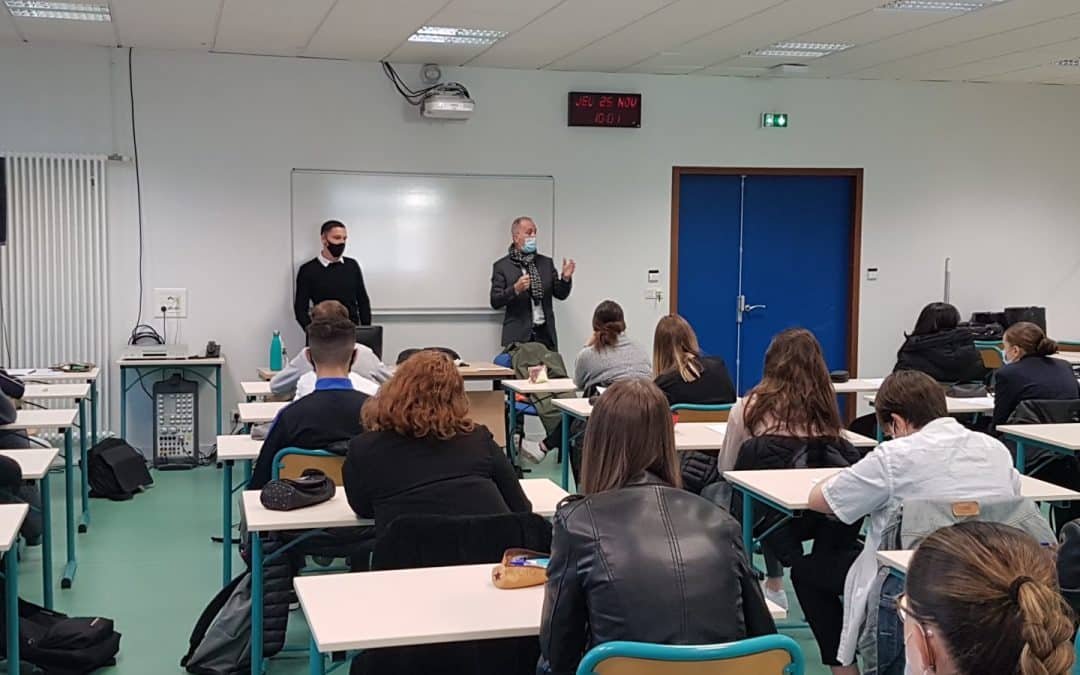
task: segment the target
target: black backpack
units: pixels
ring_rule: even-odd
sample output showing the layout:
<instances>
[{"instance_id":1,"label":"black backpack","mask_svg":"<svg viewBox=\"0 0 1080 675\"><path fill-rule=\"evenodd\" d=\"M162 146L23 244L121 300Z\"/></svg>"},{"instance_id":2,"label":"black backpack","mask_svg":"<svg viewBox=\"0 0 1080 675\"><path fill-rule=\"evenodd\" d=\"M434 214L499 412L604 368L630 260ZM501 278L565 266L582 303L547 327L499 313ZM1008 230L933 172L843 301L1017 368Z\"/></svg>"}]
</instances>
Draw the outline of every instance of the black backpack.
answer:
<instances>
[{"instance_id":1,"label":"black backpack","mask_svg":"<svg viewBox=\"0 0 1080 675\"><path fill-rule=\"evenodd\" d=\"M20 661L31 664L39 668L44 675L83 675L116 663L115 657L119 650L121 635L114 630L114 624L111 619L96 617L74 618L19 599L19 612ZM6 626L0 632L0 640L6 656ZM0 616L0 625L5 620Z\"/></svg>"},{"instance_id":2,"label":"black backpack","mask_svg":"<svg viewBox=\"0 0 1080 675\"><path fill-rule=\"evenodd\" d=\"M87 466L90 497L122 501L131 499L135 493L153 484L153 480L147 468L145 459L142 455L123 440L118 438L108 438L100 442L88 451Z\"/></svg>"}]
</instances>

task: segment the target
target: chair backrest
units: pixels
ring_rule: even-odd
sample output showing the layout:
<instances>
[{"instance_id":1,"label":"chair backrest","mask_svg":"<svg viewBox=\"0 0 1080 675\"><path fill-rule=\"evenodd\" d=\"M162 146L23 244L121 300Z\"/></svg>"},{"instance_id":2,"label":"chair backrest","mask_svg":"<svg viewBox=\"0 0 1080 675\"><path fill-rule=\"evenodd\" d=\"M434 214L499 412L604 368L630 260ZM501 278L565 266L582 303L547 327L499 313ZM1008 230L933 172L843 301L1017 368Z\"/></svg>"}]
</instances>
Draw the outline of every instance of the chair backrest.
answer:
<instances>
[{"instance_id":1,"label":"chair backrest","mask_svg":"<svg viewBox=\"0 0 1080 675\"><path fill-rule=\"evenodd\" d=\"M402 515L395 518L378 538L372 560L372 570L400 569L465 564L498 563L508 548L525 548L538 551L551 551L551 524L536 513L509 513L504 514L476 516L422 515Z\"/></svg>"},{"instance_id":2,"label":"chair backrest","mask_svg":"<svg viewBox=\"0 0 1080 675\"><path fill-rule=\"evenodd\" d=\"M1004 365L1004 357L1002 349L1002 343L997 341L983 342L985 341L976 341L975 344L984 365L987 369L996 370Z\"/></svg>"},{"instance_id":3,"label":"chair backrest","mask_svg":"<svg viewBox=\"0 0 1080 675\"><path fill-rule=\"evenodd\" d=\"M727 422L734 403L730 404L714 404L710 405L698 404L676 404L671 406L672 413L677 413L680 422Z\"/></svg>"},{"instance_id":4,"label":"chair backrest","mask_svg":"<svg viewBox=\"0 0 1080 675\"><path fill-rule=\"evenodd\" d=\"M802 675L805 670L805 662L800 647L789 637L777 634L752 638L727 644L694 646L686 645L662 645L632 642L611 642L602 644L590 650L579 664L577 675Z\"/></svg>"},{"instance_id":5,"label":"chair backrest","mask_svg":"<svg viewBox=\"0 0 1080 675\"><path fill-rule=\"evenodd\" d=\"M356 326L356 342L364 345L371 349L380 360L382 359L383 339L383 327L378 325L372 325L368 326Z\"/></svg>"},{"instance_id":6,"label":"chair backrest","mask_svg":"<svg viewBox=\"0 0 1080 675\"><path fill-rule=\"evenodd\" d=\"M299 478L303 471L310 468L322 470L337 486L343 485L342 471L344 460L343 456L323 450L316 450L288 447L279 451L275 456L272 468L272 479L292 479Z\"/></svg>"}]
</instances>

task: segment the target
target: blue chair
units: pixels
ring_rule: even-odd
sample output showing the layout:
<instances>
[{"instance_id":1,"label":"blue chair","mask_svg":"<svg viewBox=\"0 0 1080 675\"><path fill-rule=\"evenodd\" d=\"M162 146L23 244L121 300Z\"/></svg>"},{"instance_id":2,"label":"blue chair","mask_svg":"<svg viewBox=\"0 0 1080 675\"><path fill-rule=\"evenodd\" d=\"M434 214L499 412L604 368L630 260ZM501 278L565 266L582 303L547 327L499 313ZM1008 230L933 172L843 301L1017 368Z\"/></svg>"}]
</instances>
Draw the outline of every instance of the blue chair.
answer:
<instances>
[{"instance_id":1,"label":"blue chair","mask_svg":"<svg viewBox=\"0 0 1080 675\"><path fill-rule=\"evenodd\" d=\"M533 404L521 401L517 401L515 395L514 402L516 415L521 416L525 415L534 416L538 416L538 412ZM496 356L492 361L498 366L508 368L512 368L512 358L508 353L504 352ZM507 442L510 442L511 434L518 434L518 430L507 428ZM520 434L520 438L516 447L520 447L520 443L524 438L523 418Z\"/></svg>"},{"instance_id":2,"label":"blue chair","mask_svg":"<svg viewBox=\"0 0 1080 675\"><path fill-rule=\"evenodd\" d=\"M599 645L588 652L579 664L576 675L804 675L806 662L798 645L791 637L775 634L725 644L696 646L688 645L666 645L632 642L611 642Z\"/></svg>"},{"instance_id":3,"label":"blue chair","mask_svg":"<svg viewBox=\"0 0 1080 675\"><path fill-rule=\"evenodd\" d=\"M680 422L726 422L735 403L729 404L675 404L671 406L671 412L678 414Z\"/></svg>"}]
</instances>

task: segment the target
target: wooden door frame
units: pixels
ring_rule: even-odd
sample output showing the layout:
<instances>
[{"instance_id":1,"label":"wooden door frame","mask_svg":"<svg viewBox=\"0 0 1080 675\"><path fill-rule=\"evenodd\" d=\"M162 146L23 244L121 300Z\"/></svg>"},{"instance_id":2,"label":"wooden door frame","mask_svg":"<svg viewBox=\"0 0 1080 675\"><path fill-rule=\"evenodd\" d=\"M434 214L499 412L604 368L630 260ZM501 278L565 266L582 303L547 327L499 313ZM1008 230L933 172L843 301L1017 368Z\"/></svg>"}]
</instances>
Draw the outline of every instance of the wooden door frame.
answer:
<instances>
[{"instance_id":1,"label":"wooden door frame","mask_svg":"<svg viewBox=\"0 0 1080 675\"><path fill-rule=\"evenodd\" d=\"M849 340L847 354L847 369L853 378L857 376L858 364L859 310L861 271L861 241L864 168L732 167L672 166L672 173L670 264L669 289L670 307L673 314L678 312L679 210L680 206L679 191L681 177L686 175L749 176L838 176L854 178L854 191L851 209L852 227L851 231L848 311L848 328Z\"/></svg>"}]
</instances>

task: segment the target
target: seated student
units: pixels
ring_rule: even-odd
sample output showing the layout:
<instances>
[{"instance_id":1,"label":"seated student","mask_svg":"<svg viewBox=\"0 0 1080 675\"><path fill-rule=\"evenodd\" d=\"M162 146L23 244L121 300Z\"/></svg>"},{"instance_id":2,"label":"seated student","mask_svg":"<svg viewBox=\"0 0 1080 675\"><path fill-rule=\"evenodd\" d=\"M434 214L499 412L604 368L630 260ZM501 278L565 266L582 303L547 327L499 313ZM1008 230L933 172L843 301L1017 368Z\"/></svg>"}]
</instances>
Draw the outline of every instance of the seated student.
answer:
<instances>
[{"instance_id":1,"label":"seated student","mask_svg":"<svg viewBox=\"0 0 1080 675\"><path fill-rule=\"evenodd\" d=\"M1018 497L1021 483L1008 450L995 438L968 430L947 414L944 392L940 385L927 375L916 371L899 371L886 378L875 398L875 411L879 424L892 437L851 467L812 487L808 502L810 510L833 515L848 524L870 515L864 547L850 566L843 586L824 576L815 600L799 595L805 613L818 612L830 622L829 629L839 636L839 647L833 663L833 674L858 674L854 661L857 640L868 611L868 596L878 569L876 555L891 514L906 500L919 499L950 500L995 497Z\"/></svg>"},{"instance_id":2,"label":"seated student","mask_svg":"<svg viewBox=\"0 0 1080 675\"><path fill-rule=\"evenodd\" d=\"M788 329L775 336L766 351L762 380L731 411L718 464L719 471L783 468L819 468L850 465L860 458L858 452L841 436L842 426L836 397L820 345L812 333L804 329ZM810 535L810 529L786 528L783 537L773 537L765 543L766 568L765 593L767 598L784 607L789 606L783 586L783 563L793 567L793 583L797 590L807 576L836 570L835 558L848 558L858 535L858 524L840 528L834 523L815 545L812 556L800 556L802 534ZM835 638L831 643L818 639L824 653L835 652ZM806 609L808 621L814 629L816 618ZM778 555L782 547L788 555Z\"/></svg>"},{"instance_id":3,"label":"seated student","mask_svg":"<svg viewBox=\"0 0 1080 675\"><path fill-rule=\"evenodd\" d=\"M1004 525L981 522L966 522L935 531L916 548L906 575L906 592L897 601L897 611L902 619L908 672L959 675L1019 674L1024 675L1069 675L1076 655L1071 641L1076 631L1071 613L1058 590L1053 553L1024 532Z\"/></svg>"},{"instance_id":4,"label":"seated student","mask_svg":"<svg viewBox=\"0 0 1080 675\"><path fill-rule=\"evenodd\" d=\"M995 395L993 419L994 426L1005 424L1021 402L1029 400L1074 400L1080 398L1080 387L1069 363L1051 356L1059 351L1057 343L1047 337L1038 325L1028 322L1020 322L1009 327L1004 333L1003 346L1005 364L994 373L994 391Z\"/></svg>"},{"instance_id":5,"label":"seated student","mask_svg":"<svg viewBox=\"0 0 1080 675\"><path fill-rule=\"evenodd\" d=\"M541 661L536 672L573 675L583 654L590 648L609 641L627 640L666 644L713 644L774 633L775 627L744 551L738 522L720 506L680 489L673 426L666 398L651 381L636 379L616 383L598 400L587 426L581 489L585 496L564 500L554 518L552 546L540 633Z\"/></svg>"},{"instance_id":6,"label":"seated student","mask_svg":"<svg viewBox=\"0 0 1080 675\"><path fill-rule=\"evenodd\" d=\"M443 515L485 515L532 511L511 464L486 427L475 423L468 417L469 405L460 371L446 355L432 351L420 351L398 366L394 377L362 408L365 432L352 439L343 471L344 485L350 506L362 518L374 518L377 533L382 533L393 519L400 515L436 514Z\"/></svg>"},{"instance_id":7,"label":"seated student","mask_svg":"<svg viewBox=\"0 0 1080 675\"><path fill-rule=\"evenodd\" d=\"M357 374L354 372L349 372L348 377L353 389L369 396L375 395L379 389L379 385L373 381ZM294 400L301 398L313 392L318 378L316 372L309 372L303 374L297 382Z\"/></svg>"},{"instance_id":8,"label":"seated student","mask_svg":"<svg viewBox=\"0 0 1080 675\"><path fill-rule=\"evenodd\" d=\"M299 381L304 374L312 372L312 367L305 348L298 353L283 369L274 375L270 382L271 392L278 397L299 389ZM392 371L365 345L356 342L354 332L354 348L355 354L351 367L351 372L377 384L386 381L392 375ZM330 317L338 317L349 320L348 311L343 304L335 300L327 300L316 304L309 310L312 320Z\"/></svg>"},{"instance_id":9,"label":"seated student","mask_svg":"<svg viewBox=\"0 0 1080 675\"><path fill-rule=\"evenodd\" d=\"M625 336L626 326L622 307L613 301L605 299L595 309L592 321L593 333L586 346L579 353L575 364L574 381L577 388L587 396L595 395L597 387L607 386L619 380L633 378L650 378L652 374L650 361L648 353ZM557 447L561 440L561 423L550 432L546 439L537 446L528 443L522 444L521 455L533 463L539 463L550 450ZM580 466L579 451L575 447L570 454L576 478Z\"/></svg>"},{"instance_id":10,"label":"seated student","mask_svg":"<svg viewBox=\"0 0 1080 675\"><path fill-rule=\"evenodd\" d=\"M960 315L956 307L948 303L934 302L925 306L919 316L912 332L906 338L897 355L897 361L894 371L914 370L926 373L937 382L946 383L983 381L988 373L975 346L973 333L967 327L959 327Z\"/></svg>"},{"instance_id":11,"label":"seated student","mask_svg":"<svg viewBox=\"0 0 1080 675\"><path fill-rule=\"evenodd\" d=\"M670 404L723 404L734 403L736 399L735 388L723 358L702 356L697 337L689 323L680 315L669 315L660 319L654 332L653 357L654 381L665 394Z\"/></svg>"},{"instance_id":12,"label":"seated student","mask_svg":"<svg viewBox=\"0 0 1080 675\"><path fill-rule=\"evenodd\" d=\"M17 411L13 401L2 391L0 391L0 426L11 424L15 422L17 418ZM0 434L1 438L7 434Z\"/></svg>"},{"instance_id":13,"label":"seated student","mask_svg":"<svg viewBox=\"0 0 1080 675\"><path fill-rule=\"evenodd\" d=\"M311 449L333 449L334 445L350 439L361 432L361 410L368 396L354 390L348 376L351 363L355 356L355 327L347 318L332 316L314 320L306 327L309 346L304 353L311 362L318 376L314 393L291 403L278 413L264 441L254 467L248 489L260 489L271 479L273 461L277 452L288 447Z\"/></svg>"}]
</instances>

